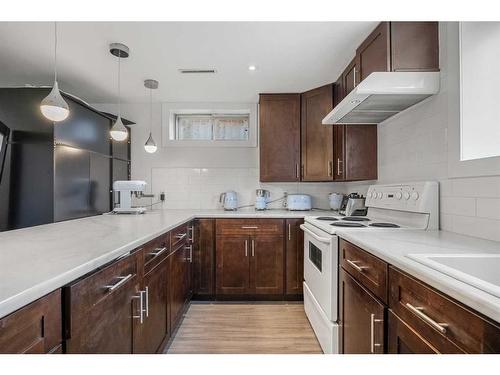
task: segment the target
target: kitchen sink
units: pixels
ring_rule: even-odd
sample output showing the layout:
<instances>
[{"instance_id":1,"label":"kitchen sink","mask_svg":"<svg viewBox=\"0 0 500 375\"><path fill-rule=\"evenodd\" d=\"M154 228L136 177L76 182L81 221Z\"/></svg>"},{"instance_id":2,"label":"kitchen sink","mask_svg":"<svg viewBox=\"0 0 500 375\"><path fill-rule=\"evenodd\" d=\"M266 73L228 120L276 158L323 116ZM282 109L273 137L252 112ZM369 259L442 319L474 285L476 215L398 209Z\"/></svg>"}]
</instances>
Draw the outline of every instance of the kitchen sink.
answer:
<instances>
[{"instance_id":1,"label":"kitchen sink","mask_svg":"<svg viewBox=\"0 0 500 375\"><path fill-rule=\"evenodd\" d=\"M465 283L475 287L495 296L500 298L500 254L408 254L407 257Z\"/></svg>"}]
</instances>

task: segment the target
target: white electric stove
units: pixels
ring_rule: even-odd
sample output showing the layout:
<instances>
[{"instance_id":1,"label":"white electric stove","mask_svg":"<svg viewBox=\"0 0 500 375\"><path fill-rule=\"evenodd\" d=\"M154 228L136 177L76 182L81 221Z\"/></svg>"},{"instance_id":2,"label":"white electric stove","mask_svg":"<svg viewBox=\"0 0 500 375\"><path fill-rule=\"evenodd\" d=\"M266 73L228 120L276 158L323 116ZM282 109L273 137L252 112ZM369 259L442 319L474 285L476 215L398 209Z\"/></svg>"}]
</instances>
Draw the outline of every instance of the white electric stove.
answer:
<instances>
[{"instance_id":1,"label":"white electric stove","mask_svg":"<svg viewBox=\"0 0 500 375\"><path fill-rule=\"evenodd\" d=\"M415 230L437 230L439 225L439 203L438 182L427 182L381 185L373 185L369 187L365 204L368 209L366 216L357 216L345 217L335 214L328 216L310 216L305 218L305 222L301 227L304 232L304 305L306 314L325 353L339 353L338 298L338 270L339 260L337 231L386 231L406 229Z\"/></svg>"}]
</instances>

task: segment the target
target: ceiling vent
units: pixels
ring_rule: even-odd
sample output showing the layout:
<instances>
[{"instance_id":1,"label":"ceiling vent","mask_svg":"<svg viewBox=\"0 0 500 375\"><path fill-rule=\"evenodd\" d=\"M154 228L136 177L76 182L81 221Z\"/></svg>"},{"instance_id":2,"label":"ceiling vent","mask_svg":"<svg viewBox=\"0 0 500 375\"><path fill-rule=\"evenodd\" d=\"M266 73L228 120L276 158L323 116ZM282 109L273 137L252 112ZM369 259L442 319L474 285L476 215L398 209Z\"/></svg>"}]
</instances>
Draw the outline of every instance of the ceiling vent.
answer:
<instances>
[{"instance_id":1,"label":"ceiling vent","mask_svg":"<svg viewBox=\"0 0 500 375\"><path fill-rule=\"evenodd\" d=\"M214 74L218 71L215 69L179 69L179 72L183 74Z\"/></svg>"}]
</instances>

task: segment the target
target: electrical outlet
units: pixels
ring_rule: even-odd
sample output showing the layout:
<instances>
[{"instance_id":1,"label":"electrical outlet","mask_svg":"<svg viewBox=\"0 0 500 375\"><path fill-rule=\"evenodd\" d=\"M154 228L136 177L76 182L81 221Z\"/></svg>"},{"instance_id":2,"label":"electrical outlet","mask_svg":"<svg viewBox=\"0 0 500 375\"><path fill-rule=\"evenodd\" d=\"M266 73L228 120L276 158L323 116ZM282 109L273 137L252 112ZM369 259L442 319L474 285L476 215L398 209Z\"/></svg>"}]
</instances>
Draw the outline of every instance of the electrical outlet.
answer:
<instances>
[{"instance_id":1,"label":"electrical outlet","mask_svg":"<svg viewBox=\"0 0 500 375\"><path fill-rule=\"evenodd\" d=\"M160 201L164 202L165 200L165 194L166 193L162 192L160 194Z\"/></svg>"}]
</instances>

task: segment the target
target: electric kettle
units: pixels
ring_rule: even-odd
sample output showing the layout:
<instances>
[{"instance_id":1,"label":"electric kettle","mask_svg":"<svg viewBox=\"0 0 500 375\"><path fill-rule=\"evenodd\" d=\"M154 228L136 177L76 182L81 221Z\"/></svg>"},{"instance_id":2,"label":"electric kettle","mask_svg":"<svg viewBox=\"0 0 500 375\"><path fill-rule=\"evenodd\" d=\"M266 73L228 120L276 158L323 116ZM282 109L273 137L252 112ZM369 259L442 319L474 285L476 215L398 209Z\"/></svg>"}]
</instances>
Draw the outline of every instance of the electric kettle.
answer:
<instances>
[{"instance_id":1,"label":"electric kettle","mask_svg":"<svg viewBox=\"0 0 500 375\"><path fill-rule=\"evenodd\" d=\"M238 201L237 192L233 191L230 190L220 194L220 202L223 206L224 210L228 210L229 211L233 210L237 210L238 206Z\"/></svg>"}]
</instances>

